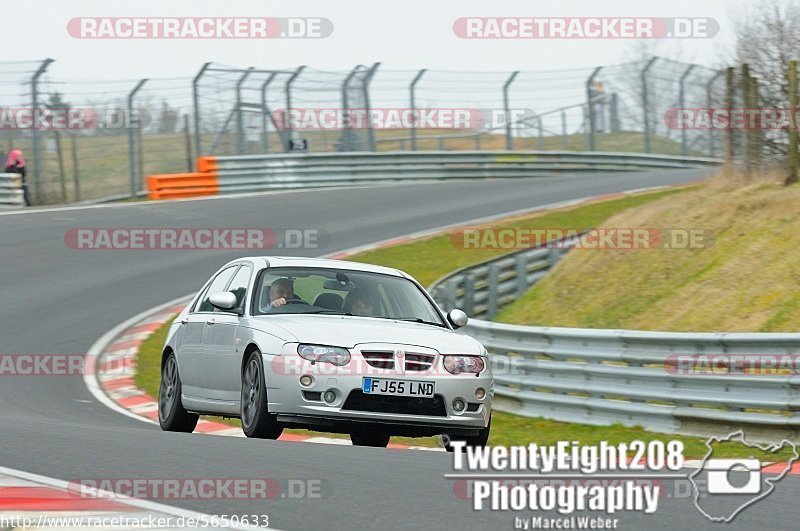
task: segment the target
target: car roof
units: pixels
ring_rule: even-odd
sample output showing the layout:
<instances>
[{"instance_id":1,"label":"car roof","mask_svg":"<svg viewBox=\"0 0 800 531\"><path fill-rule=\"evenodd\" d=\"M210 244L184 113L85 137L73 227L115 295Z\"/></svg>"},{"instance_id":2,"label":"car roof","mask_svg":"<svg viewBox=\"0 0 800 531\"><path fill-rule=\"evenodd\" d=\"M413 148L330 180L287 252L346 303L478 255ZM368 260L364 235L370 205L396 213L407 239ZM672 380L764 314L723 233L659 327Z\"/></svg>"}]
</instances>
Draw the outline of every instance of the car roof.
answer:
<instances>
[{"instance_id":1,"label":"car roof","mask_svg":"<svg viewBox=\"0 0 800 531\"><path fill-rule=\"evenodd\" d=\"M320 258L278 256L252 256L250 257L245 257L232 261L232 263L244 260L250 260L260 267L303 267L352 270L384 274L394 276L403 277L407 277L408 275L397 269L369 264L340 260Z\"/></svg>"}]
</instances>

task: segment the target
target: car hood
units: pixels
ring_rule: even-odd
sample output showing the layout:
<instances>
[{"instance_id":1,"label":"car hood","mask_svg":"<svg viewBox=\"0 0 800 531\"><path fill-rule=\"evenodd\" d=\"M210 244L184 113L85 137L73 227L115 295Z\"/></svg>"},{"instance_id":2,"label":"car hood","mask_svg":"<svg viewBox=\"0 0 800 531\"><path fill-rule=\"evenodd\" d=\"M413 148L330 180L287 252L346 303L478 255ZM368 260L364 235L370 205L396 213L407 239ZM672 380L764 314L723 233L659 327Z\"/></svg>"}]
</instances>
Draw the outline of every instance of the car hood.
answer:
<instances>
[{"instance_id":1,"label":"car hood","mask_svg":"<svg viewBox=\"0 0 800 531\"><path fill-rule=\"evenodd\" d=\"M363 343L389 343L432 348L442 353L480 354L482 347L475 339L448 329L427 324L349 316L300 315L255 316L254 321L266 327L271 325L283 330L281 336L290 335L296 342L346 347L351 348Z\"/></svg>"}]
</instances>

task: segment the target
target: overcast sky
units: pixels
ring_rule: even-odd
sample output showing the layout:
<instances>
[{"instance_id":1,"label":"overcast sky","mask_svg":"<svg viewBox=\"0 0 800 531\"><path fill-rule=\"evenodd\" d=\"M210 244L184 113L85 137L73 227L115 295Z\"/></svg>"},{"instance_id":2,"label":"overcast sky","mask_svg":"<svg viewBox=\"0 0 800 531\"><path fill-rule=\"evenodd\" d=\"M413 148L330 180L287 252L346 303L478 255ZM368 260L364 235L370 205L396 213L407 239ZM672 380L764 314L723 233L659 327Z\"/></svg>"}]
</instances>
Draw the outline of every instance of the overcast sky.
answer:
<instances>
[{"instance_id":1,"label":"overcast sky","mask_svg":"<svg viewBox=\"0 0 800 531\"><path fill-rule=\"evenodd\" d=\"M385 70L426 68L456 70L545 70L620 63L634 41L628 40L467 40L455 36L452 23L460 17L489 16L576 17L580 16L671 17L711 17L720 23L720 33L712 39L674 39L664 43L658 53L668 56L679 53L681 59L712 65L732 43L732 25L737 15L757 1L693 0L607 0L603 2L570 0L495 0L369 0L295 0L289 1L245 0L69 0L14 1L13 16L4 21L4 45L0 51L0 60L54 58L49 74L60 78L103 79L123 79L192 76L206 60L230 65L285 68L306 64L321 70L345 70L358 63L382 62ZM93 40L73 38L67 31L67 22L75 17L144 17L148 16L326 17L333 23L333 34L326 39L216 40ZM3 11L10 12L11 2L6 0Z\"/></svg>"}]
</instances>

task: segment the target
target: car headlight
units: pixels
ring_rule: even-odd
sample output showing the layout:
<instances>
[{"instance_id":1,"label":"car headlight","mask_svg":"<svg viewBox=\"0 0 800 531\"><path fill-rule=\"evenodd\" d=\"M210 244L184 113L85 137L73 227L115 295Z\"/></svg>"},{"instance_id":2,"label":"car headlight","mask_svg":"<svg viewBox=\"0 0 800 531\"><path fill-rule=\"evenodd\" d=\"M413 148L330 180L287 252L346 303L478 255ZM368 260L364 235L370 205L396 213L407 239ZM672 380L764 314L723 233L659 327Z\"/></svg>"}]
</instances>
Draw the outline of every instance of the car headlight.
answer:
<instances>
[{"instance_id":1,"label":"car headlight","mask_svg":"<svg viewBox=\"0 0 800 531\"><path fill-rule=\"evenodd\" d=\"M444 369L453 374L468 373L478 374L484 370L485 366L483 359L479 356L452 355L448 355L443 358Z\"/></svg>"},{"instance_id":2,"label":"car headlight","mask_svg":"<svg viewBox=\"0 0 800 531\"><path fill-rule=\"evenodd\" d=\"M351 357L349 352L346 348L338 347L317 345L305 344L300 344L297 349L298 355L314 363L319 362L325 362L340 366L345 365L349 362Z\"/></svg>"}]
</instances>

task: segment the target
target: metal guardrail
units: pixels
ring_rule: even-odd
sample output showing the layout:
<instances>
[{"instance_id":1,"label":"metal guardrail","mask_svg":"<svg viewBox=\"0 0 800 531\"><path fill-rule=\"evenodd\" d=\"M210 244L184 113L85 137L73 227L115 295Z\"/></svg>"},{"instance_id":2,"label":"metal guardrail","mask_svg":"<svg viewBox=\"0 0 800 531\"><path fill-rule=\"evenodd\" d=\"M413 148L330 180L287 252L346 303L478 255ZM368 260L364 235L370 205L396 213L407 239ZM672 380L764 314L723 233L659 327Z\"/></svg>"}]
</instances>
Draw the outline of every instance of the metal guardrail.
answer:
<instances>
[{"instance_id":1,"label":"metal guardrail","mask_svg":"<svg viewBox=\"0 0 800 531\"><path fill-rule=\"evenodd\" d=\"M519 251L457 270L436 281L428 290L434 299L441 307L448 309L459 308L466 312L471 318L492 319L502 307L511 303L524 294L533 284L539 280L556 264L563 254L570 250L577 243L577 238L567 238L552 242L548 245Z\"/></svg>"},{"instance_id":2,"label":"metal guardrail","mask_svg":"<svg viewBox=\"0 0 800 531\"><path fill-rule=\"evenodd\" d=\"M14 173L0 173L0 205L7 205L24 206L24 201L21 175Z\"/></svg>"},{"instance_id":3,"label":"metal guardrail","mask_svg":"<svg viewBox=\"0 0 800 531\"><path fill-rule=\"evenodd\" d=\"M172 198L293 188L304 188L421 180L533 177L551 175L558 172L622 171L699 168L721 164L722 159L623 153L596 152L545 151L415 151L411 152L367 152L259 155L215 157L199 157L197 164L198 173L188 174L157 175L148 177L148 194L151 199Z\"/></svg>"},{"instance_id":4,"label":"metal guardrail","mask_svg":"<svg viewBox=\"0 0 800 531\"><path fill-rule=\"evenodd\" d=\"M529 416L540 416L562 421L601 425L617 423L654 430L706 436L745 428L750 438L768 440L785 437L800 438L800 377L790 370L788 374L756 374L747 371L755 359L768 359L800 364L800 334L776 333L682 333L519 326L472 319L462 331L481 341L490 353L495 379L497 408ZM457 307L471 309L474 316L489 318L500 308L516 299L553 267L565 249L539 248L520 251L459 270L435 282L429 289L436 301L447 310Z\"/></svg>"},{"instance_id":5,"label":"metal guardrail","mask_svg":"<svg viewBox=\"0 0 800 531\"><path fill-rule=\"evenodd\" d=\"M628 171L654 169L680 169L712 166L722 163L721 159L624 153L549 151L431 151L427 152L368 152L206 157L204 163L198 165L201 172L207 169L216 174L221 194L280 188L319 186L335 186L368 182L463 178L506 178L540 176L562 171Z\"/></svg>"}]
</instances>

